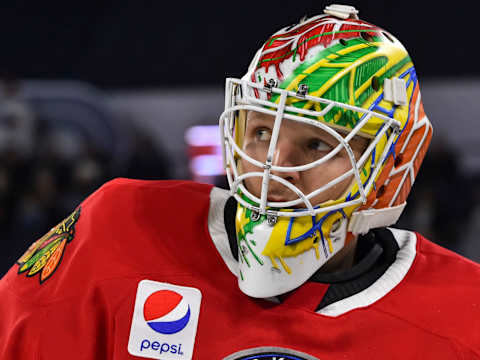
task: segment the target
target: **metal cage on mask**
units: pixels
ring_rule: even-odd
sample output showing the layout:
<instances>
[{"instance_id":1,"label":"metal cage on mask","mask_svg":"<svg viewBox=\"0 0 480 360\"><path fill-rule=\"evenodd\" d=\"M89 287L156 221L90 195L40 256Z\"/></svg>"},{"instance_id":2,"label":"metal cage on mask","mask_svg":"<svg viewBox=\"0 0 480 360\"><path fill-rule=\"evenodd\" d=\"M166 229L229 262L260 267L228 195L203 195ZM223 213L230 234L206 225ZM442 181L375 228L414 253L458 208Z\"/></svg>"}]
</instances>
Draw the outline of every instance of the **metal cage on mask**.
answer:
<instances>
[{"instance_id":1,"label":"metal cage on mask","mask_svg":"<svg viewBox=\"0 0 480 360\"><path fill-rule=\"evenodd\" d=\"M273 224L277 216L297 217L335 211L354 205L365 204L368 195L400 131L401 123L393 118L371 110L307 94L308 90L303 86L299 86L299 91L295 92L277 88L273 82L263 86L246 80L228 78L226 82L225 109L220 118L220 129L223 152L223 163L232 195L242 205L252 211L253 216L266 215ZM277 166L272 163L281 124L286 120L316 126L335 138L339 143L328 154L310 163L298 166ZM235 141L237 120L236 116L241 110L254 111L274 116L272 134L265 161L261 162L248 155ZM339 153L343 149L347 152L351 165L351 169L310 193L305 195L296 185L271 172L299 172L308 170L325 163ZM322 117L334 108L341 108L362 114L359 120L344 138L333 126L315 119ZM321 193L351 176L354 180L351 189L356 185L358 189L355 195L340 202L330 201L317 205L312 204L311 199ZM381 124L376 134L357 161L348 142L361 133L362 128L375 117ZM269 182L273 180L280 183L292 191L299 197L295 200L279 202L268 201ZM261 176L262 180L260 199L250 192L243 183L244 179ZM302 108L289 105L287 99L296 99L317 102L325 107L320 111ZM242 173L237 164L239 156L262 171ZM371 172L365 182L362 182L360 174L370 156L372 156ZM274 102L262 99L253 94L261 92L278 95L278 101ZM385 144L377 161L373 151L379 150L378 145L383 138ZM305 208L293 208L303 203Z\"/></svg>"}]
</instances>

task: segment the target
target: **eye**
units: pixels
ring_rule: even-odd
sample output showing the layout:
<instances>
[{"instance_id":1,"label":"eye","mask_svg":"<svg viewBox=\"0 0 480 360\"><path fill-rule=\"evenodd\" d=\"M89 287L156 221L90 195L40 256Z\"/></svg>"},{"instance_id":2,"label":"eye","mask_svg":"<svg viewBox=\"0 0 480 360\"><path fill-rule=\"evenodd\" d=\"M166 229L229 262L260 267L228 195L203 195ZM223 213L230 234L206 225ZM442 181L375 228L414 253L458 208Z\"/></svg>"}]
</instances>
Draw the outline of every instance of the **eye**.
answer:
<instances>
[{"instance_id":1,"label":"eye","mask_svg":"<svg viewBox=\"0 0 480 360\"><path fill-rule=\"evenodd\" d=\"M255 130L255 137L257 141L270 141L271 137L271 132L269 129L265 128L259 128Z\"/></svg>"},{"instance_id":2,"label":"eye","mask_svg":"<svg viewBox=\"0 0 480 360\"><path fill-rule=\"evenodd\" d=\"M307 146L309 150L311 150L321 152L327 152L331 150L331 146L325 142L319 139L312 139L308 142Z\"/></svg>"}]
</instances>

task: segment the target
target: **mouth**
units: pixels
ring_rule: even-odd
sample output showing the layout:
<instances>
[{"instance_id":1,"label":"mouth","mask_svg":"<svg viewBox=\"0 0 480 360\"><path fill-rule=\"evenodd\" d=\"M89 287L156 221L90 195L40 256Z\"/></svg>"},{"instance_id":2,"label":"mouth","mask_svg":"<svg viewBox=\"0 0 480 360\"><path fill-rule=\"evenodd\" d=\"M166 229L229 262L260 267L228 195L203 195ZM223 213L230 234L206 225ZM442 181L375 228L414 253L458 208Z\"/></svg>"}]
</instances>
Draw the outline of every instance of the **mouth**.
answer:
<instances>
[{"instance_id":1,"label":"mouth","mask_svg":"<svg viewBox=\"0 0 480 360\"><path fill-rule=\"evenodd\" d=\"M289 202L299 199L298 195L289 189L271 187L267 195L267 201L270 202L282 203ZM300 206L304 205L306 204L301 203Z\"/></svg>"},{"instance_id":2,"label":"mouth","mask_svg":"<svg viewBox=\"0 0 480 360\"><path fill-rule=\"evenodd\" d=\"M290 199L282 197L268 197L268 202L273 203L283 203L291 201L297 199ZM279 208L288 208L292 209L305 210L307 209L306 205L302 202L298 204L293 206L284 207L280 206L281 207L276 206Z\"/></svg>"},{"instance_id":3,"label":"mouth","mask_svg":"<svg viewBox=\"0 0 480 360\"><path fill-rule=\"evenodd\" d=\"M275 194L271 194L273 195L268 195L267 200L268 202L273 203L281 203L290 202L296 200L300 199L299 198L295 196L295 197L292 196L288 197L283 195ZM307 208L306 204L302 201L300 203L296 205L290 206L287 208L296 209L307 209Z\"/></svg>"}]
</instances>

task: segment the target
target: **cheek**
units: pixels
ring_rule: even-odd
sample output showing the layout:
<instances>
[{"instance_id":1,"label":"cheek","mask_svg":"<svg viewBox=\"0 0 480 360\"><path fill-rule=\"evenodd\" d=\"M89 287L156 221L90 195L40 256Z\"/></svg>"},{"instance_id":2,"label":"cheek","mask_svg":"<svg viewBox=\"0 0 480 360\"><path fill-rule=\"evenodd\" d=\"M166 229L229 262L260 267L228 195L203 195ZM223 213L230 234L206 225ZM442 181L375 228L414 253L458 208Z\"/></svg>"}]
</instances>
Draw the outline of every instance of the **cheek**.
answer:
<instances>
[{"instance_id":1,"label":"cheek","mask_svg":"<svg viewBox=\"0 0 480 360\"><path fill-rule=\"evenodd\" d=\"M261 188L261 177L252 177L244 180L243 182L246 188L254 195L258 197L259 197L260 192ZM262 170L247 161L243 159L241 159L239 163L239 170L240 174L242 174L250 172L258 172Z\"/></svg>"},{"instance_id":2,"label":"cheek","mask_svg":"<svg viewBox=\"0 0 480 360\"><path fill-rule=\"evenodd\" d=\"M351 169L351 164L349 158L339 157L329 161L325 164L319 166L304 173L303 180L307 193L309 193L323 186ZM329 200L335 200L341 196L347 189L351 183L353 176L353 174L341 182L327 189L314 198L314 203L317 204Z\"/></svg>"},{"instance_id":3,"label":"cheek","mask_svg":"<svg viewBox=\"0 0 480 360\"><path fill-rule=\"evenodd\" d=\"M262 142L246 141L243 147L243 149L247 155L248 155L254 159L261 162L265 162L266 158L266 155L268 151L268 143L266 142ZM252 167L254 165L248 164Z\"/></svg>"},{"instance_id":4,"label":"cheek","mask_svg":"<svg viewBox=\"0 0 480 360\"><path fill-rule=\"evenodd\" d=\"M262 169L252 164L248 161L242 158L239 161L239 172L243 174L249 172L257 172L262 171Z\"/></svg>"}]
</instances>

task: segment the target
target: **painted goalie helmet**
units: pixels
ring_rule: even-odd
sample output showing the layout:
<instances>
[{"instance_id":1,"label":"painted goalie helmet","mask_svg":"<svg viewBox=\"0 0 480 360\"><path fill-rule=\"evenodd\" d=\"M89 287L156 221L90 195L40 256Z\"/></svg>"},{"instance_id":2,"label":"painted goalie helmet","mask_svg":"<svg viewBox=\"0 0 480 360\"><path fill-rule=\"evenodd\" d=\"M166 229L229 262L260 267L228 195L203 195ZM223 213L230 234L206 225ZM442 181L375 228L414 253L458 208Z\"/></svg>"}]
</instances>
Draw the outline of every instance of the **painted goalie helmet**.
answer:
<instances>
[{"instance_id":1,"label":"painted goalie helmet","mask_svg":"<svg viewBox=\"0 0 480 360\"><path fill-rule=\"evenodd\" d=\"M246 74L240 79L227 78L225 110L219 118L225 168L232 195L237 199L236 228L239 259L238 279L240 290L253 297L270 297L289 291L301 285L357 235L367 233L369 229L394 224L399 218L431 138L432 129L423 109L416 73L410 57L399 41L385 30L358 19L356 10L351 6L331 5L324 10L325 14L302 20L299 24L281 29L269 38L255 56ZM322 133L328 144L314 142L314 153L305 155L301 144L292 152L291 161L277 162L284 129L289 129L295 141ZM298 186L301 178L322 169L340 155L347 159L348 168L333 177L326 176L322 183L313 190ZM355 153L353 143L359 139L366 145ZM281 187L289 197L278 197L273 190ZM258 146L252 151L250 147L252 135ZM260 122L249 130L249 122ZM305 146L309 152L313 145L306 142ZM337 194L333 199L324 194ZM298 131L300 125L308 129Z\"/></svg>"}]
</instances>

